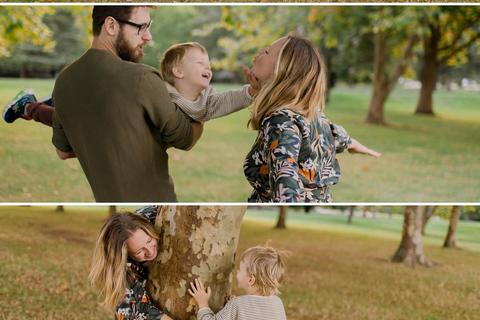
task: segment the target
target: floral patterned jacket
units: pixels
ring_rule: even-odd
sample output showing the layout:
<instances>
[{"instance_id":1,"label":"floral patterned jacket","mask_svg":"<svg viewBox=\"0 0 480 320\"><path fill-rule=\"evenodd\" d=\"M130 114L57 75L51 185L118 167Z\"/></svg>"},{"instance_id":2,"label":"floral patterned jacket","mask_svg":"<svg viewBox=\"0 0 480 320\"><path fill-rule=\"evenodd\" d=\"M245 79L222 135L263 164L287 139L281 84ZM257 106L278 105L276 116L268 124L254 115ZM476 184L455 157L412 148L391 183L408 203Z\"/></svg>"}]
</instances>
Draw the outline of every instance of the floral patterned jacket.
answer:
<instances>
[{"instance_id":1,"label":"floral patterned jacket","mask_svg":"<svg viewBox=\"0 0 480 320\"><path fill-rule=\"evenodd\" d=\"M126 292L124 301L115 308L115 320L157 320L161 319L164 313L154 306L146 292L145 287L148 275L148 267L143 263L129 259L128 265L131 269L135 277L135 281L132 287L127 289ZM138 209L135 213L143 216L149 220L154 225L157 214L157 208L154 206L149 206Z\"/></svg>"},{"instance_id":2,"label":"floral patterned jacket","mask_svg":"<svg viewBox=\"0 0 480 320\"><path fill-rule=\"evenodd\" d=\"M247 179L254 189L247 201L252 202L332 202L329 186L338 183L340 175L340 168L336 154L347 150L351 140L344 128L332 123L322 114L318 112L313 121L309 122L301 115L291 110L284 109L266 116L263 120L255 142L244 163L244 172Z\"/></svg>"}]
</instances>

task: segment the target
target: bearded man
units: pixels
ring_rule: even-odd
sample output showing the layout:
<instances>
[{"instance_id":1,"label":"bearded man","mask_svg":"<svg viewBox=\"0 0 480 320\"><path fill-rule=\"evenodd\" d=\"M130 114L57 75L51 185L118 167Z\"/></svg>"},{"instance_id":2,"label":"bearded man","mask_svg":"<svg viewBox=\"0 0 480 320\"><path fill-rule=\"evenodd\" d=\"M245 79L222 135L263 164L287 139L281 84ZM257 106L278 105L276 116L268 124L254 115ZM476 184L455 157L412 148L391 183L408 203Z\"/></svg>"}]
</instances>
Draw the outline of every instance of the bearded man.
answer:
<instances>
[{"instance_id":1,"label":"bearded man","mask_svg":"<svg viewBox=\"0 0 480 320\"><path fill-rule=\"evenodd\" d=\"M158 71L150 66L139 64L144 54L144 48L152 38L149 28L152 23L147 6L95 6L92 15L93 32L94 38L90 49L80 58L63 69L56 80L53 95L55 110L53 117L53 136L52 141L60 158L65 159L77 157L86 175L96 200L102 202L173 202L177 201L172 180L168 172L168 157L166 150L168 145L185 150L191 149L202 133L203 124L188 121L181 110L173 104Z\"/></svg>"}]
</instances>

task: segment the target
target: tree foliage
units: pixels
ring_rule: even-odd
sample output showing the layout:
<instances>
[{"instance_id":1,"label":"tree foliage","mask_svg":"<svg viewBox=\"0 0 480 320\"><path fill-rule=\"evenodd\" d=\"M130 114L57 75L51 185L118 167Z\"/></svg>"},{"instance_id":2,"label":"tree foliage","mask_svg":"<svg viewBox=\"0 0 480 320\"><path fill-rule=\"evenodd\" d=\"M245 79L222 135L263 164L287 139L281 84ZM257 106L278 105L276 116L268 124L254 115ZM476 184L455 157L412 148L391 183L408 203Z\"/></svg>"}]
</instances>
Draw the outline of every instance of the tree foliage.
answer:
<instances>
[{"instance_id":1,"label":"tree foliage","mask_svg":"<svg viewBox=\"0 0 480 320\"><path fill-rule=\"evenodd\" d=\"M10 56L16 44L25 43L32 43L36 45L41 45L45 51L52 49L56 43L52 38L52 32L42 20L45 15L54 13L53 7L43 6L2 6L0 9L0 33L3 37L0 37L0 57L5 56Z\"/></svg>"}]
</instances>

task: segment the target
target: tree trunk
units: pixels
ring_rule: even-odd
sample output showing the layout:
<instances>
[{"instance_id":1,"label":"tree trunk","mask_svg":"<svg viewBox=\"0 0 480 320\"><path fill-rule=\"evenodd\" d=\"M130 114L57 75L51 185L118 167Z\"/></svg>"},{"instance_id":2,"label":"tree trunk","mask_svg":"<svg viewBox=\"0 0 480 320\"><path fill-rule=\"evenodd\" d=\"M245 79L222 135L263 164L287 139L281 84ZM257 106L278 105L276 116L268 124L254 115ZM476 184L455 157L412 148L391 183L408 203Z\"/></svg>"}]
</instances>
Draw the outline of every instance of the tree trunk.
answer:
<instances>
[{"instance_id":1,"label":"tree trunk","mask_svg":"<svg viewBox=\"0 0 480 320\"><path fill-rule=\"evenodd\" d=\"M155 227L161 237L158 246L159 256L153 265L149 267L149 277L147 289L156 305L168 312L173 319L196 319L196 302L189 294L190 282L200 276L206 285L211 287L212 293L209 304L214 312L218 312L225 304L225 299L229 296L234 275L233 270L241 223L246 207L240 206L164 206L159 208Z\"/></svg>"},{"instance_id":2,"label":"tree trunk","mask_svg":"<svg viewBox=\"0 0 480 320\"><path fill-rule=\"evenodd\" d=\"M383 31L379 31L375 34L374 65L372 87L372 92L366 122L368 123L384 125L384 113L383 115L384 104L388 94L386 91L386 80L385 75L386 61L387 57L386 52L387 46L386 35Z\"/></svg>"},{"instance_id":3,"label":"tree trunk","mask_svg":"<svg viewBox=\"0 0 480 320\"><path fill-rule=\"evenodd\" d=\"M420 265L427 266L431 266L434 264L426 258L423 251L422 233L421 235L422 227L422 208L415 206L406 206L404 212L404 219L402 237L400 245L397 251L391 259L392 262L402 262L409 266Z\"/></svg>"},{"instance_id":4,"label":"tree trunk","mask_svg":"<svg viewBox=\"0 0 480 320\"><path fill-rule=\"evenodd\" d=\"M387 34L380 29L375 35L374 72L373 70L372 92L366 122L368 123L384 125L384 105L390 93L396 85L399 78L406 70L413 55L413 47L418 40L417 35L412 32L408 37L402 55L398 60L396 65L387 80L386 72L387 56Z\"/></svg>"},{"instance_id":5,"label":"tree trunk","mask_svg":"<svg viewBox=\"0 0 480 320\"><path fill-rule=\"evenodd\" d=\"M285 206L281 206L279 211L279 215L276 227L274 228L279 229L286 229L286 223L287 207Z\"/></svg>"},{"instance_id":6,"label":"tree trunk","mask_svg":"<svg viewBox=\"0 0 480 320\"><path fill-rule=\"evenodd\" d=\"M117 214L116 206L109 206L109 216L111 216L115 214L116 212Z\"/></svg>"},{"instance_id":7,"label":"tree trunk","mask_svg":"<svg viewBox=\"0 0 480 320\"><path fill-rule=\"evenodd\" d=\"M428 114L433 115L433 93L436 87L437 73L439 64L437 59L439 43L441 39L441 30L437 23L436 25L430 24L429 27L431 34L429 37L425 36L423 45L424 49L424 53L420 70L419 79L422 85L421 87L416 109L415 114Z\"/></svg>"},{"instance_id":8,"label":"tree trunk","mask_svg":"<svg viewBox=\"0 0 480 320\"><path fill-rule=\"evenodd\" d=\"M437 206L433 206L431 207L425 206L425 210L423 210L422 229L422 235L425 235L425 231L427 223L429 220L434 214L436 210Z\"/></svg>"},{"instance_id":9,"label":"tree trunk","mask_svg":"<svg viewBox=\"0 0 480 320\"><path fill-rule=\"evenodd\" d=\"M58 205L56 208L55 212L63 212L61 213L65 212L64 207L63 205Z\"/></svg>"},{"instance_id":10,"label":"tree trunk","mask_svg":"<svg viewBox=\"0 0 480 320\"><path fill-rule=\"evenodd\" d=\"M460 206L453 206L451 213L450 221L448 230L444 243L443 247L449 248L453 248L456 247L457 237L457 230L458 222L460 214Z\"/></svg>"},{"instance_id":11,"label":"tree trunk","mask_svg":"<svg viewBox=\"0 0 480 320\"><path fill-rule=\"evenodd\" d=\"M347 222L349 224L351 224L354 212L354 210L356 206L350 206L349 209L349 214Z\"/></svg>"}]
</instances>

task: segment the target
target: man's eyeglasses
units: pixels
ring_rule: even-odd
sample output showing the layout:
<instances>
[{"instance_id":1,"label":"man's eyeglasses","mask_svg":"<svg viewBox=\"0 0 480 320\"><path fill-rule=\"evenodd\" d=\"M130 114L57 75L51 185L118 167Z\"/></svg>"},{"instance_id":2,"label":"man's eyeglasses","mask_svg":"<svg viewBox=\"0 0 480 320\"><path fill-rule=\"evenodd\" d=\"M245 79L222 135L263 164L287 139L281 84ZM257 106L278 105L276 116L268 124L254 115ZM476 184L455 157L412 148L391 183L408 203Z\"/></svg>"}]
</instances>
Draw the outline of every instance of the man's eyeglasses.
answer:
<instances>
[{"instance_id":1,"label":"man's eyeglasses","mask_svg":"<svg viewBox=\"0 0 480 320\"><path fill-rule=\"evenodd\" d=\"M144 34L146 31L146 30L150 28L153 22L154 21L149 21L149 23L143 24L138 24L130 21L117 18L113 17L113 18L119 22L133 26L138 28L138 30L137 34L140 35Z\"/></svg>"}]
</instances>

